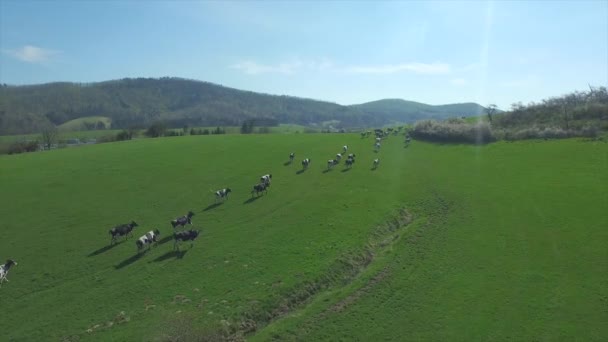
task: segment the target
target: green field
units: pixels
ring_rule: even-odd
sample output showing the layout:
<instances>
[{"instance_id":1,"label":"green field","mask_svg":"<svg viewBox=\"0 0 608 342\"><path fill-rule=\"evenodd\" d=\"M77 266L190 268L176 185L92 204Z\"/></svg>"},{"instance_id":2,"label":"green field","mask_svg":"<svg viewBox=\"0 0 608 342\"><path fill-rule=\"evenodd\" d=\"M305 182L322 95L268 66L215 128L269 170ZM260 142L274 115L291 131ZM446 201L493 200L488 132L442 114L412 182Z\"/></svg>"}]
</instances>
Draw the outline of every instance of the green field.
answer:
<instances>
[{"instance_id":1,"label":"green field","mask_svg":"<svg viewBox=\"0 0 608 342\"><path fill-rule=\"evenodd\" d=\"M101 121L107 128L111 127L111 122L112 122L111 118L106 117L102 116L93 116L89 117L85 117L71 120L64 123L58 126L59 131L81 131L86 130L85 124L92 124L94 125Z\"/></svg>"},{"instance_id":2,"label":"green field","mask_svg":"<svg viewBox=\"0 0 608 342\"><path fill-rule=\"evenodd\" d=\"M19 264L9 274L10 282L2 285L0 301L5 314L0 322L0 340L35 341L65 338L106 341L153 340L180 325L196 330L221 327L232 332L256 325L258 332L246 336L255 340L605 340L608 336L608 231L608 143L571 140L540 142L497 143L481 147L415 143L404 149L401 137L389 137L378 154L372 152L372 138L362 139L356 134L272 134L197 136L139 140L20 155L0 156L0 187L3 191L0 213L4 233L0 243L1 258L14 258ZM137 237L156 227L163 238L172 234L170 219L194 210L194 223L203 233L191 249L185 244L181 253L174 253L169 238L138 258L133 238L109 249L109 227L135 219L140 225L133 234ZM351 171L344 171L343 163L330 172L324 172L325 162L346 143L358 158ZM268 194L252 200L249 190L264 173L273 173L273 184ZM214 207L212 191L228 186L234 191L225 203ZM390 223L404 208L413 222L405 226ZM303 157L313 158L311 169L298 174ZM290 151L296 151L296 163L284 165ZM371 171L371 160L381 158L380 168Z\"/></svg>"}]
</instances>

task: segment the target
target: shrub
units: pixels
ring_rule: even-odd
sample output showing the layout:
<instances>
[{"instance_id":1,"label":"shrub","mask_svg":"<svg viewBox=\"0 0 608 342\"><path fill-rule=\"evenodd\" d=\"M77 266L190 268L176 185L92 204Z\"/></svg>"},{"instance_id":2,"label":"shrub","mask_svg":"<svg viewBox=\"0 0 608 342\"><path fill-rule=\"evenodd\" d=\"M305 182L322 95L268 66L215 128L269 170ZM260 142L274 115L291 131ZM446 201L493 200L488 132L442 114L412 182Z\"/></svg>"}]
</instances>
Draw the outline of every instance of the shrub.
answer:
<instances>
[{"instance_id":1,"label":"shrub","mask_svg":"<svg viewBox=\"0 0 608 342\"><path fill-rule=\"evenodd\" d=\"M259 127L258 129L258 133L262 134L266 134L271 133L271 131L269 127L263 126L265 127Z\"/></svg>"},{"instance_id":2,"label":"shrub","mask_svg":"<svg viewBox=\"0 0 608 342\"><path fill-rule=\"evenodd\" d=\"M11 154L16 154L28 152L34 152L38 150L39 146L39 145L38 141L16 141L7 146L6 151L6 153Z\"/></svg>"},{"instance_id":3,"label":"shrub","mask_svg":"<svg viewBox=\"0 0 608 342\"><path fill-rule=\"evenodd\" d=\"M437 142L450 143L471 143L480 144L487 143L497 140L488 123L467 123L463 120L459 119L455 119L444 122L440 122L433 120L425 120L417 122L414 126L411 135L417 139Z\"/></svg>"},{"instance_id":4,"label":"shrub","mask_svg":"<svg viewBox=\"0 0 608 342\"><path fill-rule=\"evenodd\" d=\"M96 141L98 143L105 143L112 142L116 141L117 137L116 135L107 135L99 137Z\"/></svg>"},{"instance_id":5,"label":"shrub","mask_svg":"<svg viewBox=\"0 0 608 342\"><path fill-rule=\"evenodd\" d=\"M160 137L165 135L167 130L166 124L163 122L156 122L151 125L147 130L145 134L146 136L151 137Z\"/></svg>"}]
</instances>

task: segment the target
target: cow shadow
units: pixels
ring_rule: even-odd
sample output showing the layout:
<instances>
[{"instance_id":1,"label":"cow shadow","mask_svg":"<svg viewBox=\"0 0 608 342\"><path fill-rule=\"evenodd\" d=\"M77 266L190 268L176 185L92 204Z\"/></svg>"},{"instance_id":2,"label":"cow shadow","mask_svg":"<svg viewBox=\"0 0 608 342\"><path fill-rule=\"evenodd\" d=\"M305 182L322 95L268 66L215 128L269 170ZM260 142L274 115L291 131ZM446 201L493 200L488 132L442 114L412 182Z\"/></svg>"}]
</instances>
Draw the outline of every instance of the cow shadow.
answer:
<instances>
[{"instance_id":1,"label":"cow shadow","mask_svg":"<svg viewBox=\"0 0 608 342\"><path fill-rule=\"evenodd\" d=\"M299 175L305 172L307 169L302 169L298 171L297 170L296 174Z\"/></svg>"},{"instance_id":2,"label":"cow shadow","mask_svg":"<svg viewBox=\"0 0 608 342\"><path fill-rule=\"evenodd\" d=\"M180 250L172 250L152 260L152 262L160 262L174 258L177 259L182 259L188 251L189 250L178 251Z\"/></svg>"},{"instance_id":3,"label":"cow shadow","mask_svg":"<svg viewBox=\"0 0 608 342\"><path fill-rule=\"evenodd\" d=\"M288 162L284 162L283 165L286 166L290 165L292 162L290 161L286 161Z\"/></svg>"},{"instance_id":4,"label":"cow shadow","mask_svg":"<svg viewBox=\"0 0 608 342\"><path fill-rule=\"evenodd\" d=\"M224 203L222 202L217 202L215 203L214 203L210 205L203 209L203 212L211 210L222 205Z\"/></svg>"},{"instance_id":5,"label":"cow shadow","mask_svg":"<svg viewBox=\"0 0 608 342\"><path fill-rule=\"evenodd\" d=\"M89 257L95 256L106 252L112 249L118 245L123 243L125 241L122 241L117 243L108 245L98 249L94 251L87 255Z\"/></svg>"},{"instance_id":6,"label":"cow shadow","mask_svg":"<svg viewBox=\"0 0 608 342\"><path fill-rule=\"evenodd\" d=\"M243 204L249 204L257 200L262 197L263 197L263 195L261 196L256 196L258 195L255 196L250 198L243 202Z\"/></svg>"},{"instance_id":7,"label":"cow shadow","mask_svg":"<svg viewBox=\"0 0 608 342\"><path fill-rule=\"evenodd\" d=\"M172 240L173 239L173 235L169 235L165 237L158 241L157 244L160 245L168 242Z\"/></svg>"},{"instance_id":8,"label":"cow shadow","mask_svg":"<svg viewBox=\"0 0 608 342\"><path fill-rule=\"evenodd\" d=\"M325 169L325 170L321 172L323 173L327 173L331 171L331 169Z\"/></svg>"},{"instance_id":9,"label":"cow shadow","mask_svg":"<svg viewBox=\"0 0 608 342\"><path fill-rule=\"evenodd\" d=\"M345 172L346 172L350 171L352 168L346 168L340 171L344 173Z\"/></svg>"},{"instance_id":10,"label":"cow shadow","mask_svg":"<svg viewBox=\"0 0 608 342\"><path fill-rule=\"evenodd\" d=\"M114 268L118 270L123 268L132 264L141 258L145 255L147 251L146 252L140 253L138 253L124 260L120 263L119 264L114 266Z\"/></svg>"},{"instance_id":11,"label":"cow shadow","mask_svg":"<svg viewBox=\"0 0 608 342\"><path fill-rule=\"evenodd\" d=\"M371 171L374 171L378 169L375 167L370 168Z\"/></svg>"}]
</instances>

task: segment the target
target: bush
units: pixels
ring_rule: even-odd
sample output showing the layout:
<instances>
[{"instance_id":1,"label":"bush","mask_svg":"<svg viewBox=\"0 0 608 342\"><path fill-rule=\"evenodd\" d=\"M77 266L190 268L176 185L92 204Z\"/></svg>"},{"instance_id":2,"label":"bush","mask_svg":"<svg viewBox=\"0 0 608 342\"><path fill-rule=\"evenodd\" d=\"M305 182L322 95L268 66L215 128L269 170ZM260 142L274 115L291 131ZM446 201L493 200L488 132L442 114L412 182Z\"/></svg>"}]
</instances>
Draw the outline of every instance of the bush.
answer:
<instances>
[{"instance_id":1,"label":"bush","mask_svg":"<svg viewBox=\"0 0 608 342\"><path fill-rule=\"evenodd\" d=\"M39 146L39 145L38 141L18 141L11 143L6 149L6 153L11 154L16 154L28 152L34 152L38 150Z\"/></svg>"},{"instance_id":2,"label":"bush","mask_svg":"<svg viewBox=\"0 0 608 342\"><path fill-rule=\"evenodd\" d=\"M102 136L98 138L97 138L96 142L99 143L104 143L113 142L117 140L117 136L115 135L104 135L106 136Z\"/></svg>"},{"instance_id":3,"label":"bush","mask_svg":"<svg viewBox=\"0 0 608 342\"><path fill-rule=\"evenodd\" d=\"M120 141L131 140L133 136L133 132L128 130L123 130L116 135L116 141Z\"/></svg>"},{"instance_id":4,"label":"bush","mask_svg":"<svg viewBox=\"0 0 608 342\"><path fill-rule=\"evenodd\" d=\"M258 129L258 133L263 134L267 134L271 133L271 131L269 127L263 126L265 127L259 127Z\"/></svg>"},{"instance_id":5,"label":"bush","mask_svg":"<svg viewBox=\"0 0 608 342\"><path fill-rule=\"evenodd\" d=\"M467 123L463 120L459 119L454 119L444 122L440 122L433 120L425 120L417 122L414 126L411 134L415 139L446 143L470 143L481 144L495 141L496 139L488 123Z\"/></svg>"},{"instance_id":6,"label":"bush","mask_svg":"<svg viewBox=\"0 0 608 342\"><path fill-rule=\"evenodd\" d=\"M146 136L151 137L161 137L165 135L167 130L166 124L163 122L156 122L151 125L147 130L145 134Z\"/></svg>"}]
</instances>

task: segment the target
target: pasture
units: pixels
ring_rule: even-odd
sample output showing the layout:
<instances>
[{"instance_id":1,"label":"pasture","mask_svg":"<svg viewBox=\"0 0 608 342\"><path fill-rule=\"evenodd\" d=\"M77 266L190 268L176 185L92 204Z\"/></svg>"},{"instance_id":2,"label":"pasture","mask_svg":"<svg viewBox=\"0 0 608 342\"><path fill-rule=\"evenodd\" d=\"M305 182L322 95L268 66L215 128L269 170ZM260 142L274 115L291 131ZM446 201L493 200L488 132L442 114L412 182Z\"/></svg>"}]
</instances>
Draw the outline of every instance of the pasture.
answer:
<instances>
[{"instance_id":1,"label":"pasture","mask_svg":"<svg viewBox=\"0 0 608 342\"><path fill-rule=\"evenodd\" d=\"M68 131L81 131L86 130L86 125L92 125L94 128L98 122L102 122L105 127L111 127L111 122L112 122L111 118L102 116L91 116L89 117L84 117L68 121L58 126L57 125L58 130L65 132Z\"/></svg>"},{"instance_id":2,"label":"pasture","mask_svg":"<svg viewBox=\"0 0 608 342\"><path fill-rule=\"evenodd\" d=\"M236 330L259 330L253 339L420 339L596 339L607 336L605 302L608 297L607 215L608 145L601 142L566 141L499 143L481 147L435 145L415 142L405 149L402 136L390 136L374 154L372 137L362 138L357 134L252 135L191 136L159 139L144 139L45 152L0 157L1 219L0 257L18 261L0 290L0 301L5 314L0 322L0 340L152 340L182 324L199 329L234 329L235 324L246 325ZM171 220L193 210L193 224L202 233L192 246L186 242L178 253L173 248ZM139 224L131 238L110 247L109 228L133 220ZM326 164L346 143L357 156L353 168L344 169L344 161L326 173ZM161 230L159 245L138 255L134 240L154 228ZM377 228L406 208L412 222L396 231ZM266 172L273 175L271 187L266 195L251 197L250 190ZM214 191L230 186L232 192L222 204L215 204ZM356 260L364 251L371 253L370 264ZM301 159L312 158L310 167L301 173ZM371 170L374 158L382 159L378 169ZM286 164L291 151L296 153L294 163ZM294 299L296 305L285 305L285 298Z\"/></svg>"}]
</instances>

